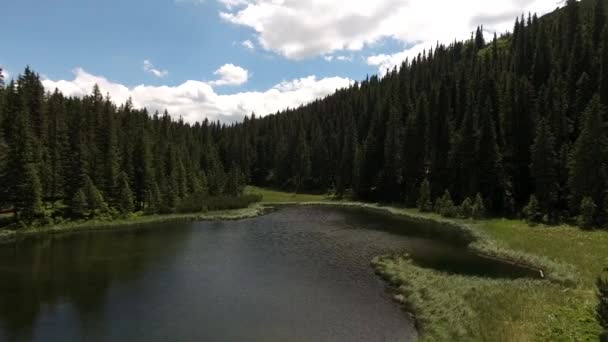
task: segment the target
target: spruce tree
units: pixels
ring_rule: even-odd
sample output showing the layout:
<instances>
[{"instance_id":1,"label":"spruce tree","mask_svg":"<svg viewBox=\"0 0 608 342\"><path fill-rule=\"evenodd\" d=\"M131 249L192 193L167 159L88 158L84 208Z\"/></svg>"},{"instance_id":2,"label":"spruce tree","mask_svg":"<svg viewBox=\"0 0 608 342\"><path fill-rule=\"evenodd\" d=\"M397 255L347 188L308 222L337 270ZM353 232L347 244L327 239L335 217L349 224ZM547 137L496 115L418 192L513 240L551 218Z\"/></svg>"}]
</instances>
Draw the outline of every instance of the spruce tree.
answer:
<instances>
[{"instance_id":1,"label":"spruce tree","mask_svg":"<svg viewBox=\"0 0 608 342\"><path fill-rule=\"evenodd\" d=\"M606 185L606 176L605 171L607 147L605 134L603 130L602 117L605 110L601 105L597 96L595 96L587 108L583 116L582 129L578 138L575 143L570 157L568 186L570 191L570 207L573 213L578 213L581 206L581 202L584 197L590 197L594 203L603 203L604 189Z\"/></svg>"},{"instance_id":2,"label":"spruce tree","mask_svg":"<svg viewBox=\"0 0 608 342\"><path fill-rule=\"evenodd\" d=\"M74 194L70 202L70 210L72 217L79 218L84 218L87 214L87 210L88 204L86 200L86 196L83 190L79 188Z\"/></svg>"},{"instance_id":3,"label":"spruce tree","mask_svg":"<svg viewBox=\"0 0 608 342\"><path fill-rule=\"evenodd\" d=\"M595 6L593 12L594 15L593 20L591 32L593 45L594 49L598 49L601 43L602 35L604 32L606 24L606 14L604 4L604 0L595 0Z\"/></svg>"},{"instance_id":4,"label":"spruce tree","mask_svg":"<svg viewBox=\"0 0 608 342\"><path fill-rule=\"evenodd\" d=\"M558 164L554 137L551 128L545 118L541 118L537 125L535 141L531 148L532 162L530 166L532 176L535 182L535 195L534 199L538 201L542 212L550 214L553 209L558 198L559 184L557 176L557 164Z\"/></svg>"},{"instance_id":5,"label":"spruce tree","mask_svg":"<svg viewBox=\"0 0 608 342\"><path fill-rule=\"evenodd\" d=\"M13 206L17 219L22 219L26 221L31 221L42 213L42 188L39 176L39 170L36 160L36 153L34 145L34 138L30 129L28 114L26 111L19 111L12 124L11 135L7 156L7 172L5 181L8 186L8 197Z\"/></svg>"},{"instance_id":6,"label":"spruce tree","mask_svg":"<svg viewBox=\"0 0 608 342\"><path fill-rule=\"evenodd\" d=\"M95 216L109 212L108 211L108 207L101 193L90 178L91 177L86 176L85 183L83 191L85 195L88 211L89 209L90 216Z\"/></svg>"},{"instance_id":7,"label":"spruce tree","mask_svg":"<svg viewBox=\"0 0 608 342\"><path fill-rule=\"evenodd\" d=\"M134 208L134 201L133 194L130 188L129 181L127 174L123 171L119 176L117 183L119 188L118 191L119 196L116 203L117 204L116 208L119 212L123 214L127 214L133 212Z\"/></svg>"},{"instance_id":8,"label":"spruce tree","mask_svg":"<svg viewBox=\"0 0 608 342\"><path fill-rule=\"evenodd\" d=\"M417 203L418 209L422 212L428 212L432 211L433 207L431 196L430 184L426 177L421 183L419 189L419 195Z\"/></svg>"},{"instance_id":9,"label":"spruce tree","mask_svg":"<svg viewBox=\"0 0 608 342\"><path fill-rule=\"evenodd\" d=\"M477 193L472 207L472 217L476 219L480 219L486 216L486 210L485 206L484 201L480 193Z\"/></svg>"}]
</instances>

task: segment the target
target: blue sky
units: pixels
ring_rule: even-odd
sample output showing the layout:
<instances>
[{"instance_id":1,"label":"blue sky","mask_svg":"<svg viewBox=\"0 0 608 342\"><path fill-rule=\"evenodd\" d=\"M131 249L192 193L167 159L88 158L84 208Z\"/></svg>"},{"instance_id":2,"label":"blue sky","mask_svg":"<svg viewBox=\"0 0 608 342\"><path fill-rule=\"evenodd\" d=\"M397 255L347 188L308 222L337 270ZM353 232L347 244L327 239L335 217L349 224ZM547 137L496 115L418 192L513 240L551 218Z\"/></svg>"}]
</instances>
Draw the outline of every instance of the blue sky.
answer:
<instances>
[{"instance_id":1,"label":"blue sky","mask_svg":"<svg viewBox=\"0 0 608 342\"><path fill-rule=\"evenodd\" d=\"M434 44L467 38L476 25L484 24L488 34L509 29L516 15L524 11L544 13L556 7L554 0L508 0L494 2L471 0L456 3L436 0L184 0L21 0L4 2L0 62L10 75L17 75L27 64L41 74L48 89L58 88L68 95L83 95L96 82L118 102L132 96L136 105L162 110L167 107L174 115L182 115L190 122L207 117L237 119L254 110L263 115L287 106L299 105L392 66Z\"/></svg>"}]
</instances>

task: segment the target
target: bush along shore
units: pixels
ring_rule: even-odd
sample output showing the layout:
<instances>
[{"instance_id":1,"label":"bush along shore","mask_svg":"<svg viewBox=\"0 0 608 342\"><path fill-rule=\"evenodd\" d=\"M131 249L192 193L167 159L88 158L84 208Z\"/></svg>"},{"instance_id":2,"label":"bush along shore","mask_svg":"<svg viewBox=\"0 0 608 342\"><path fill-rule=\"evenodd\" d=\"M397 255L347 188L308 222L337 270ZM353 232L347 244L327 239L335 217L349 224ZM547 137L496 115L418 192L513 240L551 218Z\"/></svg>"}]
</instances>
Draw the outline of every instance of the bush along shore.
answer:
<instances>
[{"instance_id":1,"label":"bush along shore","mask_svg":"<svg viewBox=\"0 0 608 342\"><path fill-rule=\"evenodd\" d=\"M147 224L178 221L236 220L257 217L273 209L259 203L262 199L260 195L247 194L240 196L222 196L213 198L193 195L187 199L191 201L187 206L183 200L181 205L174 209L168 209L158 214L140 212L117 216L93 216L89 219L73 220L49 224L12 227L17 229L0 229L0 243L11 243L28 236L64 233L88 230L105 230L136 227Z\"/></svg>"}]
</instances>

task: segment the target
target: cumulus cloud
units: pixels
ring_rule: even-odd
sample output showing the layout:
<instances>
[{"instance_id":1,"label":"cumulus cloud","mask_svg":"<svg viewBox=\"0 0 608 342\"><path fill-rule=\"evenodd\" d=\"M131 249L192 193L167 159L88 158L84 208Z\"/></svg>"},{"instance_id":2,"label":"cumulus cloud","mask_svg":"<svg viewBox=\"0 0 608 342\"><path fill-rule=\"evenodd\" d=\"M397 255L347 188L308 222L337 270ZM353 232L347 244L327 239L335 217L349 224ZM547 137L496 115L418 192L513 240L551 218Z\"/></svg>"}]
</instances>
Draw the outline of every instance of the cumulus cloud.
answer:
<instances>
[{"instance_id":1,"label":"cumulus cloud","mask_svg":"<svg viewBox=\"0 0 608 342\"><path fill-rule=\"evenodd\" d=\"M241 43L242 46L250 50L253 50L255 47L252 41L250 40L246 40Z\"/></svg>"},{"instance_id":2,"label":"cumulus cloud","mask_svg":"<svg viewBox=\"0 0 608 342\"><path fill-rule=\"evenodd\" d=\"M241 85L247 82L249 77L249 71L239 66L230 63L222 66L214 72L214 75L218 75L219 79L211 82L212 85L221 86L228 85L232 86Z\"/></svg>"},{"instance_id":3,"label":"cumulus cloud","mask_svg":"<svg viewBox=\"0 0 608 342\"><path fill-rule=\"evenodd\" d=\"M7 69L3 67L1 73L3 77L5 82L8 82L10 79L11 75Z\"/></svg>"},{"instance_id":4,"label":"cumulus cloud","mask_svg":"<svg viewBox=\"0 0 608 342\"><path fill-rule=\"evenodd\" d=\"M439 0L336 0L332 1L320 0L217 0L228 6L220 14L221 18L231 23L251 28L255 33L262 48L275 52L287 58L297 60L309 57L330 55L340 51L356 51L387 38L399 40L408 46L416 46L415 53L423 49L417 45L432 46L437 42L448 43L456 39L467 38L477 25L484 24L488 32L503 31L511 27L516 16L521 13L530 11L542 14L552 10L557 6L556 0L510 0L498 1L476 0L451 1ZM387 56L372 59L371 61L387 60ZM402 54L393 58L397 59L406 55Z\"/></svg>"},{"instance_id":5,"label":"cumulus cloud","mask_svg":"<svg viewBox=\"0 0 608 342\"><path fill-rule=\"evenodd\" d=\"M143 70L155 76L155 77L162 78L166 77L168 75L168 71L166 70L157 69L152 62L148 60L144 60L143 63Z\"/></svg>"},{"instance_id":6,"label":"cumulus cloud","mask_svg":"<svg viewBox=\"0 0 608 342\"><path fill-rule=\"evenodd\" d=\"M352 62L353 60L353 56L337 55L338 56L330 55L326 55L322 57L325 59L324 60L328 62L336 61L347 62Z\"/></svg>"},{"instance_id":7,"label":"cumulus cloud","mask_svg":"<svg viewBox=\"0 0 608 342\"><path fill-rule=\"evenodd\" d=\"M67 96L82 96L90 93L94 85L98 84L103 94L108 93L116 103L123 103L131 96L135 107L145 107L152 111L162 111L166 109L176 118L182 116L184 120L191 123L203 120L207 117L211 120L219 119L225 122L238 120L254 112L260 116L288 108L293 108L310 102L333 93L337 89L346 87L354 83L350 79L335 77L319 79L313 76L282 82L264 91L244 92L226 95L218 94L209 82L205 82L189 80L177 86L154 86L140 85L133 87L128 87L111 81L101 76L91 74L78 67L74 72L74 79L54 81L47 79L41 81L47 90L52 91L57 88Z\"/></svg>"}]
</instances>

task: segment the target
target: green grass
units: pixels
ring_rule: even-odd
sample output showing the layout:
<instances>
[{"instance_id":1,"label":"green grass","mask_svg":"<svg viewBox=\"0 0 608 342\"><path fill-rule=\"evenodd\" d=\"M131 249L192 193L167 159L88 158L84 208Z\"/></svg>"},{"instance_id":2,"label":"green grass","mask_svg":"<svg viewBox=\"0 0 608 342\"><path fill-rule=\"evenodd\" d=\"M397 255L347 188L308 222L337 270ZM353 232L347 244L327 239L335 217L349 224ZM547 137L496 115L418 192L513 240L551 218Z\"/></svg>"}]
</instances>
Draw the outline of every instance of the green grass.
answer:
<instances>
[{"instance_id":1,"label":"green grass","mask_svg":"<svg viewBox=\"0 0 608 342\"><path fill-rule=\"evenodd\" d=\"M397 288L395 297L414 313L420 330L420 341L596 341L600 330L594 318L594 304L577 290L565 287L548 281L524 279L516 280L499 280L446 274L416 266L407 258L394 256L385 258L375 258L373 265L378 273Z\"/></svg>"},{"instance_id":2,"label":"green grass","mask_svg":"<svg viewBox=\"0 0 608 342\"><path fill-rule=\"evenodd\" d=\"M472 242L469 247L477 252L543 270L547 280L500 280L448 274L416 266L407 257L397 256L378 257L373 262L376 271L396 287L396 298L414 313L420 329L420 340L426 341L596 341L601 329L595 318L596 294L594 281L608 265L608 231L584 231L571 226L550 227L542 226L530 227L521 220L496 219L479 221L441 218L438 214L421 213L416 210L356 202L338 201L328 195L295 194L247 186L246 193L263 195L262 202L245 209L219 211L195 214L182 214L146 216L136 215L121 220L76 222L40 228L28 228L15 231L0 230L0 243L35 234L50 234L82 230L113 229L156 222L239 219L258 216L266 212L266 206L285 204L312 205L316 204L365 207L407 217L411 220L441 222L443 226L431 225L436 229L456 232Z\"/></svg>"},{"instance_id":3,"label":"green grass","mask_svg":"<svg viewBox=\"0 0 608 342\"><path fill-rule=\"evenodd\" d=\"M250 194L258 194L264 196L261 203L266 204L288 204L315 202L328 202L333 201L333 197L326 195L307 194L295 193L290 193L268 189L261 188L249 186L245 189L245 193Z\"/></svg>"},{"instance_id":4,"label":"green grass","mask_svg":"<svg viewBox=\"0 0 608 342\"><path fill-rule=\"evenodd\" d=\"M396 287L396 298L415 314L420 330L420 340L425 341L597 341L601 329L595 318L596 297L595 280L608 265L608 231L586 231L570 226L551 227L541 226L532 227L520 220L497 219L476 221L472 220L446 219L432 213L421 213L417 210L357 202L335 201L330 197L313 195L297 195L262 189L252 188L248 190L264 194L264 203L285 203L357 206L386 211L392 214L406 216L412 220L441 222L443 229L458 231L473 242L468 247L482 254L543 270L546 280L523 279L515 280L491 279L448 274L416 266L407 258L396 256L377 258L373 263L375 270Z\"/></svg>"},{"instance_id":5,"label":"green grass","mask_svg":"<svg viewBox=\"0 0 608 342\"><path fill-rule=\"evenodd\" d=\"M54 234L91 230L106 230L126 228L153 223L173 222L182 221L203 221L236 220L255 217L262 215L267 211L267 208L260 204L254 204L247 208L204 212L187 214L148 215L134 214L121 219L109 220L100 220L72 221L56 225L52 225L39 227L28 227L15 230L0 230L0 243L10 243L16 240L35 235Z\"/></svg>"},{"instance_id":6,"label":"green grass","mask_svg":"<svg viewBox=\"0 0 608 342\"><path fill-rule=\"evenodd\" d=\"M404 214L416 218L446 222L446 229L457 228L469 231L476 240L469 247L485 254L514 261L543 269L548 280L498 280L452 275L417 267L406 258L395 256L375 259L373 264L377 272L397 287L398 299L406 301L420 323L422 341L443 341L460 340L483 341L597 341L601 329L595 318L595 308L597 304L594 282L608 264L608 231L586 231L570 226L551 227L541 226L531 227L521 220L498 219L475 221L471 220L445 219L435 214L424 214L412 209L392 209L391 212Z\"/></svg>"}]
</instances>

